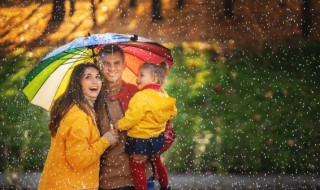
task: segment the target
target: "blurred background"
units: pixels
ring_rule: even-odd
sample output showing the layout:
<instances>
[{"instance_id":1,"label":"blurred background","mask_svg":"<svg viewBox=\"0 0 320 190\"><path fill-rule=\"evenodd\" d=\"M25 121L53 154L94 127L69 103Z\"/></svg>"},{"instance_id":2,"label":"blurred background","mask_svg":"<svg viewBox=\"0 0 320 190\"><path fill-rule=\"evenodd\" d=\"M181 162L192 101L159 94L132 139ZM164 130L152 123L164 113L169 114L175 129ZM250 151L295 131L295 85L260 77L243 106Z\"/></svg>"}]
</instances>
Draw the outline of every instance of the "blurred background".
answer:
<instances>
[{"instance_id":1,"label":"blurred background","mask_svg":"<svg viewBox=\"0 0 320 190\"><path fill-rule=\"evenodd\" d=\"M178 115L173 122L177 135L177 140L163 156L164 162L171 174L192 174L225 176L230 175L266 176L271 175L296 175L319 176L320 164L320 60L320 0L257 0L253 1L239 0L98 0L1 0L0 5L0 173L1 185L8 184L14 187L17 176L22 173L41 172L50 144L50 137L47 126L48 114L45 110L29 103L20 90L25 75L50 51L76 38L90 34L111 32L116 33L135 34L159 42L172 50L175 63L170 71L168 83L165 87L170 95L177 98Z\"/></svg>"}]
</instances>

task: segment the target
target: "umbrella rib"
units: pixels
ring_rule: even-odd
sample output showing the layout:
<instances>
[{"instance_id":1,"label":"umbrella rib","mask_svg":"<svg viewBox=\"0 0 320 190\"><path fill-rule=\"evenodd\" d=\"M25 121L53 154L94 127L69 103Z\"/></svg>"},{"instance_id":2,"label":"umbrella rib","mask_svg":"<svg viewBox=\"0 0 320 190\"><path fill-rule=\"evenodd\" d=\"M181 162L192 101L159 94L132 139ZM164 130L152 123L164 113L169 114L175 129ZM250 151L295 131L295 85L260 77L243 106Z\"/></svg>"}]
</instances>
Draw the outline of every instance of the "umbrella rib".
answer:
<instances>
[{"instance_id":1,"label":"umbrella rib","mask_svg":"<svg viewBox=\"0 0 320 190\"><path fill-rule=\"evenodd\" d=\"M81 61L90 60L91 55L88 53L83 53L81 57L79 58L62 58L59 60L64 60L68 61L69 60L74 60L74 62L77 61ZM70 64L71 61L70 62L66 62L61 65ZM86 54L88 55L90 56L86 56ZM76 53L75 55L77 55Z\"/></svg>"},{"instance_id":2,"label":"umbrella rib","mask_svg":"<svg viewBox=\"0 0 320 190\"><path fill-rule=\"evenodd\" d=\"M166 55L162 55L157 53L153 51L150 51L146 49L141 49L140 47L140 50L145 51L149 53L154 54L152 55L158 57L162 59L162 61L164 61L168 63L169 63L169 66L170 68L173 63L173 61L171 57L167 57ZM144 61L146 60L142 57L141 56L138 52L138 54L133 54L130 52L126 52L132 56L136 57L136 58ZM138 47L134 46L123 46L123 49L127 48L131 48L129 47L139 49Z\"/></svg>"},{"instance_id":3,"label":"umbrella rib","mask_svg":"<svg viewBox=\"0 0 320 190\"><path fill-rule=\"evenodd\" d=\"M72 64L68 69L68 70L74 67L73 64L77 62L78 60L82 61L80 60L84 60L86 59L81 59L85 53L85 49L83 52L77 54L73 57L68 60L75 60L71 62L73 63ZM54 99L57 95L58 91L59 90L61 85L62 85L62 82L66 75L67 75L68 71L66 72L65 72L64 76L63 76L61 81L57 88L57 89L54 94L53 99L50 106L49 110L50 109L55 100ZM78 55L81 54L78 58L73 58L76 57Z\"/></svg>"},{"instance_id":4,"label":"umbrella rib","mask_svg":"<svg viewBox=\"0 0 320 190\"><path fill-rule=\"evenodd\" d=\"M151 49L147 48L142 48L137 45L127 44L123 44L124 48L128 47L132 47L144 50L152 53L153 54L158 55L156 56L162 57L167 60L171 62L173 61L173 60L172 56L169 55L165 53L163 54L159 53L155 51L151 51ZM169 52L170 50L170 49L158 44L159 43L147 43L146 41L146 44L148 44L152 46L156 46L160 48L168 49ZM138 58L140 59L139 56Z\"/></svg>"},{"instance_id":5,"label":"umbrella rib","mask_svg":"<svg viewBox=\"0 0 320 190\"><path fill-rule=\"evenodd\" d=\"M137 74L132 70L134 69L129 68L131 67L126 66L126 68L128 68L132 73ZM139 57L139 59L140 59L140 58Z\"/></svg>"},{"instance_id":6,"label":"umbrella rib","mask_svg":"<svg viewBox=\"0 0 320 190\"><path fill-rule=\"evenodd\" d=\"M86 49L82 48L75 48L75 50L78 50L82 51L82 54L80 58L73 58L75 57L69 58L62 58L59 60L73 60L77 61L78 60L82 61L87 59L89 59L85 56L82 56L88 54L89 56L87 57L92 56L88 53L86 53ZM75 55L75 56L80 54L78 53L73 55ZM64 52L67 54L68 54L68 52ZM65 64L69 64L67 63L62 63ZM83 57L83 59L81 58Z\"/></svg>"}]
</instances>

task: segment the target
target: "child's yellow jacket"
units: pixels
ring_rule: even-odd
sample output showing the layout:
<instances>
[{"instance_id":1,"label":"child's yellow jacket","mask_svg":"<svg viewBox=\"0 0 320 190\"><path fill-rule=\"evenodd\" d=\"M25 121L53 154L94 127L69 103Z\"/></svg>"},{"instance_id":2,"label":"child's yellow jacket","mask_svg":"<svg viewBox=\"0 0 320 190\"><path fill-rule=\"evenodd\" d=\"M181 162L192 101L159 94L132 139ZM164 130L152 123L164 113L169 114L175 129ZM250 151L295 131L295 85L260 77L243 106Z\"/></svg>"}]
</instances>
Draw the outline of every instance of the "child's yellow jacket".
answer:
<instances>
[{"instance_id":1,"label":"child's yellow jacket","mask_svg":"<svg viewBox=\"0 0 320 190\"><path fill-rule=\"evenodd\" d=\"M159 137L160 133L164 132L167 121L172 119L176 115L177 111L175 104L176 100L173 98L168 96L166 92L162 88L160 92L153 89L146 89L136 93L130 101L129 104L128 109L125 113L125 115L122 119L118 121L118 126L120 130L127 130L127 134L129 137L147 139L154 137Z\"/></svg>"},{"instance_id":2,"label":"child's yellow jacket","mask_svg":"<svg viewBox=\"0 0 320 190\"><path fill-rule=\"evenodd\" d=\"M100 157L105 150L110 144L106 137L101 137L97 126L91 117L82 111L79 107L75 105L69 111L61 122L55 137L51 139L51 145L40 181L38 189L40 190L61 189L65 190L74 189L98 189L99 177L99 169Z\"/></svg>"}]
</instances>

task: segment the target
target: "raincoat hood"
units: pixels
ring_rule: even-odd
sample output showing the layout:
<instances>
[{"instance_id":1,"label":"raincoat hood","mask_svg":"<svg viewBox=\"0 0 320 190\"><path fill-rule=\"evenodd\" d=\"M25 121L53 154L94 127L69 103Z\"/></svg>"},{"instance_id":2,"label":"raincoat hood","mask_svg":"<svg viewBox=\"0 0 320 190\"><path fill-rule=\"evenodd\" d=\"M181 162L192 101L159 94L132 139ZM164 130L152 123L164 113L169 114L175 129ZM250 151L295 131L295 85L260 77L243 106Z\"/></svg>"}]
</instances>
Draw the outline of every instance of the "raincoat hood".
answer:
<instances>
[{"instance_id":1,"label":"raincoat hood","mask_svg":"<svg viewBox=\"0 0 320 190\"><path fill-rule=\"evenodd\" d=\"M155 121L158 123L164 124L169 120L173 119L176 113L175 105L176 101L176 99L168 96L163 90L155 91L150 89L148 93L153 94L153 93L157 93L158 97L157 99L152 98L148 98L148 96L146 96L147 102L149 102L149 104L151 111L155 113L154 116Z\"/></svg>"}]
</instances>

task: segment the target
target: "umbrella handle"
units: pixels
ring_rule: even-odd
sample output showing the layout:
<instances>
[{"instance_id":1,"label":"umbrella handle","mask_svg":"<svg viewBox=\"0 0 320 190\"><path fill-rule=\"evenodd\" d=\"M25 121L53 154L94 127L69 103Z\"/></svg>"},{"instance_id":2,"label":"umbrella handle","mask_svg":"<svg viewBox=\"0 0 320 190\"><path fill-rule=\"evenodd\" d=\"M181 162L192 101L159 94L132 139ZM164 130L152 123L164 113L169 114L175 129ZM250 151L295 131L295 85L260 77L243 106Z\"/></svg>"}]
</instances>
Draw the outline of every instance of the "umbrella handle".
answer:
<instances>
[{"instance_id":1,"label":"umbrella handle","mask_svg":"<svg viewBox=\"0 0 320 190\"><path fill-rule=\"evenodd\" d=\"M92 50L92 54L93 62L95 65L97 63L96 56L96 55L94 51L94 46L90 46L88 47ZM92 36L90 35L92 34L88 33L88 37Z\"/></svg>"},{"instance_id":2,"label":"umbrella handle","mask_svg":"<svg viewBox=\"0 0 320 190\"><path fill-rule=\"evenodd\" d=\"M110 129L113 130L115 129L113 124L112 123L111 121L110 124Z\"/></svg>"},{"instance_id":3,"label":"umbrella handle","mask_svg":"<svg viewBox=\"0 0 320 190\"><path fill-rule=\"evenodd\" d=\"M89 48L91 49L92 53L93 63L96 64L97 62L96 55L94 50L94 46L90 46Z\"/></svg>"}]
</instances>

